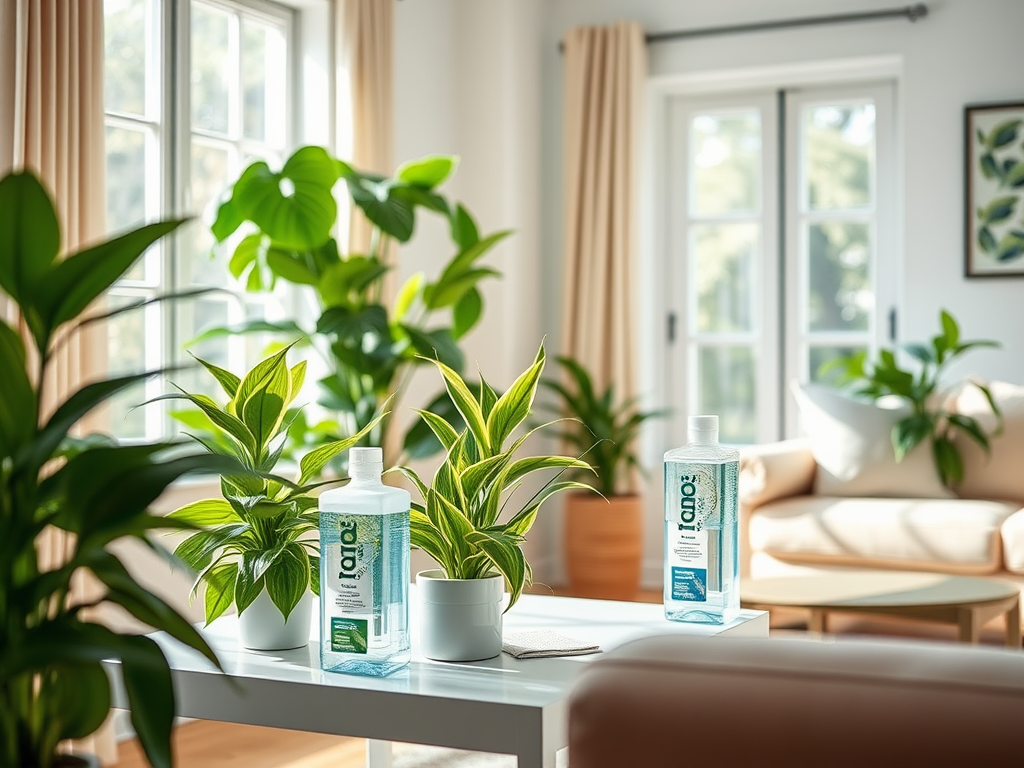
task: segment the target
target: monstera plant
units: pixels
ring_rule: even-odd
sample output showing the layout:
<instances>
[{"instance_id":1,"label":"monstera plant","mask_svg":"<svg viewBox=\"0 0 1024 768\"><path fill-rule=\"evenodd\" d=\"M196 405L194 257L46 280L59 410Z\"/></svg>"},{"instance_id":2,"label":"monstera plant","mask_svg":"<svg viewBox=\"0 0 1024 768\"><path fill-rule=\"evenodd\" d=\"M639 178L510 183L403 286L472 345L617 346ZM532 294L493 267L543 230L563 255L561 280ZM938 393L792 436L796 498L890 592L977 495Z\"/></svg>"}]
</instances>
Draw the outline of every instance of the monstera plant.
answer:
<instances>
[{"instance_id":1,"label":"monstera plant","mask_svg":"<svg viewBox=\"0 0 1024 768\"><path fill-rule=\"evenodd\" d=\"M57 754L60 741L87 737L105 721L111 704L110 681L101 662L119 659L134 728L150 762L159 768L171 768L171 729L175 713L171 673L160 646L142 633L118 633L93 619L93 610L105 604L119 606L148 626L164 631L218 663L212 650L186 619L138 583L108 546L127 536L153 547L145 535L154 529L192 526L151 515L147 508L167 486L186 472L228 470L229 459L208 454L187 454L166 444L115 445L110 441L72 439L68 435L91 409L155 372L101 380L86 384L49 409L50 367L55 355L82 322L80 315L156 241L182 222L168 221L144 226L60 259L60 230L53 203L38 180L28 173L14 173L0 181L0 288L19 311L24 325L0 322L0 768L43 768L76 765L82 761ZM56 529L70 534L60 560L42 563L37 547L44 532ZM86 598L71 588L85 572L94 577L98 588Z\"/></svg>"},{"instance_id":2,"label":"monstera plant","mask_svg":"<svg viewBox=\"0 0 1024 768\"><path fill-rule=\"evenodd\" d=\"M314 327L294 322L273 323L261 320L206 332L200 339L219 334L269 331L324 352L329 373L319 380L319 404L339 418L311 425L301 414L291 427L291 435L298 443L323 443L354 435L380 415L383 400L401 391L413 368L426 360L439 360L458 372L464 366L459 341L479 322L484 305L478 283L499 273L479 260L509 233L504 230L481 238L473 218L462 205L449 202L437 189L457 167L453 157L433 156L403 164L391 177L361 172L316 146L305 146L296 151L277 172L260 160L246 168L219 206L211 229L221 248L230 251L229 270L252 291L270 291L279 279L302 287L316 295L320 314ZM388 262L389 242L404 243L411 239L421 208L440 215L448 222L454 253L433 280L418 271L401 286L390 306L384 302L384 280L394 265ZM339 210L333 190L342 181L352 202L373 226L368 253L344 253L333 234ZM441 447L432 433L421 423L403 437L403 454L413 458L428 455ZM364 442L384 446L391 459L398 451L386 445L388 417L371 430ZM455 415L448 398L442 394L428 408Z\"/></svg>"}]
</instances>

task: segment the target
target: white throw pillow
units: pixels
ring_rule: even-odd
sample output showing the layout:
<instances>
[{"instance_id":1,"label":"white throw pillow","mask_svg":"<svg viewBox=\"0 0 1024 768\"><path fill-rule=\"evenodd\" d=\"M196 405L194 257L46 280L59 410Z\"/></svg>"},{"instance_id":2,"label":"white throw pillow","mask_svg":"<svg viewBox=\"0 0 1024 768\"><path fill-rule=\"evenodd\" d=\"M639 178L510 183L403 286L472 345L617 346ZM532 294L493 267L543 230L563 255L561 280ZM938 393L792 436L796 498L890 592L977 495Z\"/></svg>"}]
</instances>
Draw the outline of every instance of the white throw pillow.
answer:
<instances>
[{"instance_id":1,"label":"white throw pillow","mask_svg":"<svg viewBox=\"0 0 1024 768\"><path fill-rule=\"evenodd\" d=\"M929 441L923 442L897 463L891 440L892 427L912 411L899 400L874 403L855 399L831 387L812 383L802 384L794 380L791 389L799 409L801 424L810 441L811 449L818 467L815 482L815 494L827 496L874 496L920 498L952 498L953 494L943 486L935 467Z\"/></svg>"},{"instance_id":2,"label":"white throw pillow","mask_svg":"<svg viewBox=\"0 0 1024 768\"><path fill-rule=\"evenodd\" d=\"M1024 388L1007 382L993 381L987 385L1002 413L1004 426L1001 434L990 437L991 453L987 454L973 440L961 434L954 435L954 444L960 449L964 464L964 480L956 489L961 498L982 498L1012 500L1024 503L1024 413ZM967 385L955 398L955 411L974 417L988 433L998 424L984 396L975 386Z\"/></svg>"}]
</instances>

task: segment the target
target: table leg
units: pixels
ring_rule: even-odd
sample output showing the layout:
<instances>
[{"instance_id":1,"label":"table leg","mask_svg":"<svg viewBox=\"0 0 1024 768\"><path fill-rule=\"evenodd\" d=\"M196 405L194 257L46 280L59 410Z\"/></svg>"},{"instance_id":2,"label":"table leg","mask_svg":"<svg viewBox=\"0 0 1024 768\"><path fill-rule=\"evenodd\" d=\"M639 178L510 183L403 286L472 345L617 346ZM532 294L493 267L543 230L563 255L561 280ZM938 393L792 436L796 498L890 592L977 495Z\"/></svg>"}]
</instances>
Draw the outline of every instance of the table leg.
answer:
<instances>
[{"instance_id":1,"label":"table leg","mask_svg":"<svg viewBox=\"0 0 1024 768\"><path fill-rule=\"evenodd\" d=\"M367 742L367 768L392 768L393 764L392 755L392 743L389 741L382 741L370 739Z\"/></svg>"},{"instance_id":2,"label":"table leg","mask_svg":"<svg viewBox=\"0 0 1024 768\"><path fill-rule=\"evenodd\" d=\"M980 638L981 622L974 608L966 607L959 609L959 642L978 644Z\"/></svg>"},{"instance_id":3,"label":"table leg","mask_svg":"<svg viewBox=\"0 0 1024 768\"><path fill-rule=\"evenodd\" d=\"M1021 623L1021 612L1020 599L1016 598L1005 616L1006 626L1006 643L1008 647L1020 650L1022 642Z\"/></svg>"},{"instance_id":4,"label":"table leg","mask_svg":"<svg viewBox=\"0 0 1024 768\"><path fill-rule=\"evenodd\" d=\"M827 632L827 611L823 609L819 609L815 608L810 610L810 618L808 628L810 631L823 634Z\"/></svg>"}]
</instances>

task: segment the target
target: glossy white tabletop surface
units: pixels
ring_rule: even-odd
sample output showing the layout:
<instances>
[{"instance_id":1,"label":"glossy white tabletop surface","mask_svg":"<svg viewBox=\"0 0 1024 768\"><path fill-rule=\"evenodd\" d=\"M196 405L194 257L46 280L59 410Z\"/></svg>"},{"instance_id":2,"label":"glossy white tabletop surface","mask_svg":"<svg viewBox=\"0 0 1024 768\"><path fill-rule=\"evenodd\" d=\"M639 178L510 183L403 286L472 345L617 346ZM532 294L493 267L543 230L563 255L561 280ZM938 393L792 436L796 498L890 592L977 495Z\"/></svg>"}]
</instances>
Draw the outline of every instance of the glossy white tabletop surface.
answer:
<instances>
[{"instance_id":1,"label":"glossy white tabletop surface","mask_svg":"<svg viewBox=\"0 0 1024 768\"><path fill-rule=\"evenodd\" d=\"M540 707L565 696L567 687L583 665L601 654L552 658L518 660L504 653L492 659L463 663L437 662L417 655L415 593L411 619L413 657L409 667L382 679L328 672L319 668L318 616L314 613L310 645L296 650L264 652L245 650L239 643L236 616L224 616L202 632L215 649L227 674L231 676L344 688L354 688ZM723 634L766 635L766 613L744 610L738 620L724 626L677 623L664 620L662 604L616 602L526 594L504 617L505 631L548 629L600 646L603 652L637 637L673 633L703 636ZM166 652L173 670L219 674L203 657L168 638L156 635Z\"/></svg>"}]
</instances>

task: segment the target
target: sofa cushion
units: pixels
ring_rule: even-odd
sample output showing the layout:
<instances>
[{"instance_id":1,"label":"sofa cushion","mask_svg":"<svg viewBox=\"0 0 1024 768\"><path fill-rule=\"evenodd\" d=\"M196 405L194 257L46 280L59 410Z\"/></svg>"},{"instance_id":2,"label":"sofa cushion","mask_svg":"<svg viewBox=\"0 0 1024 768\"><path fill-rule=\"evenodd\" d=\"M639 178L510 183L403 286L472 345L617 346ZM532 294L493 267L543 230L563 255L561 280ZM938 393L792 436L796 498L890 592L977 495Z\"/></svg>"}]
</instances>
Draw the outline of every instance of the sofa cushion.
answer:
<instances>
[{"instance_id":1,"label":"sofa cushion","mask_svg":"<svg viewBox=\"0 0 1024 768\"><path fill-rule=\"evenodd\" d=\"M891 432L895 423L911 413L908 406L896 404L891 407L854 399L833 388L813 383L800 383L793 381L791 388L799 409L801 423L808 438L818 469L815 480L815 493L826 496L886 496L920 498L952 498L953 494L944 487L939 477L928 444L918 446L897 463L891 441Z\"/></svg>"},{"instance_id":2,"label":"sofa cushion","mask_svg":"<svg viewBox=\"0 0 1024 768\"><path fill-rule=\"evenodd\" d=\"M1002 545L1000 527L1005 519L1019 509L1018 505L1005 502L951 499L842 498L819 496L799 496L766 504L752 513L749 524L749 541L752 550L765 552L778 558L795 561L933 570L950 573L983 574L999 570L1002 565Z\"/></svg>"},{"instance_id":3,"label":"sofa cushion","mask_svg":"<svg viewBox=\"0 0 1024 768\"><path fill-rule=\"evenodd\" d=\"M1003 432L990 438L991 451L987 454L976 442L961 434L954 436L954 443L960 450L964 465L964 480L955 490L961 498L981 498L1012 499L1024 504L1024 392L1024 388L1004 382L990 382L988 386L1003 415ZM977 387L969 385L955 399L955 409L960 413L974 417L987 432L991 432L998 423L985 398Z\"/></svg>"}]
</instances>

